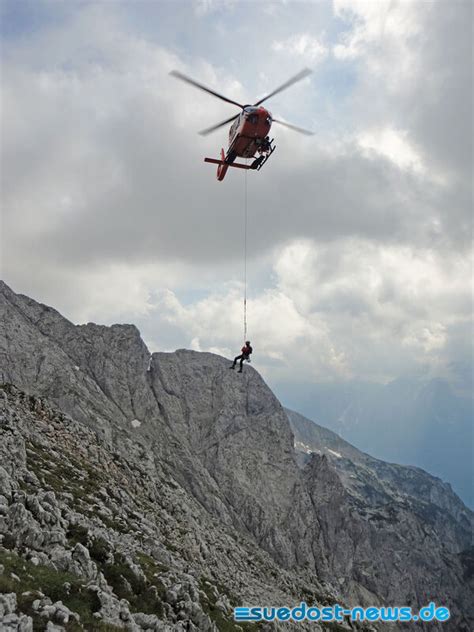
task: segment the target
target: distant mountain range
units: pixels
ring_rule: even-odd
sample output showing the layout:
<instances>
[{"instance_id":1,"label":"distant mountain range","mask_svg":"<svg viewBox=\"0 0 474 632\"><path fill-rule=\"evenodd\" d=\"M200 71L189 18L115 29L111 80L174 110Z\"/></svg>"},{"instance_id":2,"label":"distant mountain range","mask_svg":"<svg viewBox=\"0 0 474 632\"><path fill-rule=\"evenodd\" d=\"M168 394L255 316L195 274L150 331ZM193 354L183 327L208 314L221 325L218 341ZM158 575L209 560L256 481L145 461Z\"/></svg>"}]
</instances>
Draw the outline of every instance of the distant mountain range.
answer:
<instances>
[{"instance_id":1,"label":"distant mountain range","mask_svg":"<svg viewBox=\"0 0 474 632\"><path fill-rule=\"evenodd\" d=\"M417 467L399 465L374 458L359 450L332 431L315 423L296 412L286 409L287 414L295 437L295 448L300 454L300 460L305 463L312 453L324 455L336 470L343 485L357 507L363 507L363 511L380 511L381 507L392 507L398 503L411 505L416 511L433 503L440 511L438 518L443 523L451 516L456 524L456 529L463 523L467 539L471 531L470 515L461 499L453 492L450 485Z\"/></svg>"},{"instance_id":2,"label":"distant mountain range","mask_svg":"<svg viewBox=\"0 0 474 632\"><path fill-rule=\"evenodd\" d=\"M280 397L290 408L296 408L308 417L333 430L355 446L381 459L402 464L418 466L452 484L453 488L469 507L474 507L474 448L473 437L474 415L473 400L455 394L448 383L440 379L402 378L385 385L370 383L353 382L344 384L308 384L301 387L281 385L276 389Z\"/></svg>"}]
</instances>

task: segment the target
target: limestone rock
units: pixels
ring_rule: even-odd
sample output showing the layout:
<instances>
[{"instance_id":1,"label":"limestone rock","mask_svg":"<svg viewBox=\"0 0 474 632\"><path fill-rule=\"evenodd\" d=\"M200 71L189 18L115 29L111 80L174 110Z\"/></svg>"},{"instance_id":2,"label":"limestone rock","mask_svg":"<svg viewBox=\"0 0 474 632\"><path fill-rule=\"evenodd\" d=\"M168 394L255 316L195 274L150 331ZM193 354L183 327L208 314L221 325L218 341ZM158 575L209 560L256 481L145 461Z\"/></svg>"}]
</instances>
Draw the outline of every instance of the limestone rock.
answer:
<instances>
[{"instance_id":1,"label":"limestone rock","mask_svg":"<svg viewBox=\"0 0 474 632\"><path fill-rule=\"evenodd\" d=\"M0 507L1 565L13 565L20 584L48 569L56 578L54 598L37 609L51 617L48 625L67 625L75 615L67 600L81 597L89 618L129 629L217 631L220 620L230 624L234 605L298 604L303 598L314 603L423 605L432 600L451 608L452 619L441 627L446 632L469 630L473 622L470 578L472 513L444 486L419 470L386 464L362 454L339 439L292 420L254 368L246 366L241 376L227 370L228 360L213 354L181 350L150 355L134 325L73 325L53 309L16 294L0 282ZM3 612L2 626L29 625L16 603ZM280 630L319 630L316 624L279 625ZM298 443L306 445L305 453L294 449ZM406 629L425 630L421 624ZM430 632L442 629L431 623Z\"/></svg>"}]
</instances>

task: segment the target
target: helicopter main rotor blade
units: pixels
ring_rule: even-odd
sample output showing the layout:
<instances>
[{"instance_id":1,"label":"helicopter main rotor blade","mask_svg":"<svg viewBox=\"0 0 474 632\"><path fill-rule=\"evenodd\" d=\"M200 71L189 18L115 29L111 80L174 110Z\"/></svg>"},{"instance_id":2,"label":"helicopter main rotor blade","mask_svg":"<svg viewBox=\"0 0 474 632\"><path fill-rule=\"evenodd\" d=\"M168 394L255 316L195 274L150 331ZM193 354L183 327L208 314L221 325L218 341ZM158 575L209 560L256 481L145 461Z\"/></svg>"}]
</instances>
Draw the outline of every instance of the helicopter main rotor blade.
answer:
<instances>
[{"instance_id":1,"label":"helicopter main rotor blade","mask_svg":"<svg viewBox=\"0 0 474 632\"><path fill-rule=\"evenodd\" d=\"M231 122L238 118L241 114L237 114L232 117L221 122L211 127L205 129L199 132L200 135L205 136L213 132Z\"/></svg>"},{"instance_id":2,"label":"helicopter main rotor blade","mask_svg":"<svg viewBox=\"0 0 474 632\"><path fill-rule=\"evenodd\" d=\"M313 135L316 133L285 122L272 118L272 123L277 123L293 130L306 135Z\"/></svg>"},{"instance_id":3,"label":"helicopter main rotor blade","mask_svg":"<svg viewBox=\"0 0 474 632\"><path fill-rule=\"evenodd\" d=\"M307 76L312 73L312 70L305 68L296 75L283 84L277 88L272 92L254 104L255 107L259 105L271 97L283 91L292 85L301 80Z\"/></svg>"},{"instance_id":4,"label":"helicopter main rotor blade","mask_svg":"<svg viewBox=\"0 0 474 632\"><path fill-rule=\"evenodd\" d=\"M179 71L174 70L170 72L170 75L175 77L191 85L212 95L228 103L235 105L243 110L244 106L243 105L222 95L179 72Z\"/></svg>"}]
</instances>

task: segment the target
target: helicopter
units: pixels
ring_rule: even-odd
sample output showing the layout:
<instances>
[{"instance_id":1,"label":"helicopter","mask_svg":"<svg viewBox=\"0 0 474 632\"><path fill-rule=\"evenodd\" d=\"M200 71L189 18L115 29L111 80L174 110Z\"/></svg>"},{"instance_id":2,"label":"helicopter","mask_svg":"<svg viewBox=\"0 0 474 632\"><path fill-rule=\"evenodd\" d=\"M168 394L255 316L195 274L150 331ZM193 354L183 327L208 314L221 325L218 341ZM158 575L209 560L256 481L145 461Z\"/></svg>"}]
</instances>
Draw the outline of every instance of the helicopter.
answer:
<instances>
[{"instance_id":1,"label":"helicopter","mask_svg":"<svg viewBox=\"0 0 474 632\"><path fill-rule=\"evenodd\" d=\"M229 167L251 170L260 170L275 150L274 139L270 139L269 134L272 124L277 123L300 133L313 136L313 132L274 118L270 112L262 106L265 101L288 88L309 75L312 71L307 67L264 97L252 105L243 105L209 88L176 70L171 71L170 75L187 83L241 109L241 112L219 123L199 132L202 135L207 135L232 122L229 132L229 145L226 153L222 147L220 159L204 158L204 162L217 164L217 180L223 180ZM235 162L237 157L253 160L250 164Z\"/></svg>"}]
</instances>

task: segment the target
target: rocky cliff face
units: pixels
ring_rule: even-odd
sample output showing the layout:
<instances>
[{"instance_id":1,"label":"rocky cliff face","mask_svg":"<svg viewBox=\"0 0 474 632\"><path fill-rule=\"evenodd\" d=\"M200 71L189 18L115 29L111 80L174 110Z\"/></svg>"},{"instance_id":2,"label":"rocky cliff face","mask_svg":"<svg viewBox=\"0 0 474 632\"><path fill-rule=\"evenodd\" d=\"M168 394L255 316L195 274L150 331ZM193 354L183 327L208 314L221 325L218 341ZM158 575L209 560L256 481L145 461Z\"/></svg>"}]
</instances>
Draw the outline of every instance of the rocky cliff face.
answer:
<instances>
[{"instance_id":1,"label":"rocky cliff face","mask_svg":"<svg viewBox=\"0 0 474 632\"><path fill-rule=\"evenodd\" d=\"M295 448L300 454L300 461L305 464L312 453L325 455L337 473L354 506L366 509L390 504L411 506L414 511L420 513L431 522L434 519L440 521L434 526L437 532L444 531L445 543L454 552L467 548L472 545L472 536L474 528L473 514L453 491L449 484L417 467L401 466L376 459L362 452L330 430L321 426L294 411L286 410L295 438Z\"/></svg>"},{"instance_id":2,"label":"rocky cliff face","mask_svg":"<svg viewBox=\"0 0 474 632\"><path fill-rule=\"evenodd\" d=\"M419 487L423 472L410 488L411 469L362 460L348 445L345 467L306 438L308 458L302 460L296 452L288 415L256 371L248 366L242 376L228 370L228 362L219 356L182 350L150 355L134 325L74 326L56 311L11 291L4 283L0 287L2 334L0 338L0 382L16 385L3 388L0 531L3 535L3 564L36 598L28 601L8 577L4 592L17 596L2 607L7 616L45 620L49 611L56 619L80 617L79 627L88 621L125 625L130 629L189 630L237 629L230 619L230 605L286 604L300 601L423 605L431 600L451 607L454 618L441 629L469 630L470 606L465 564L471 514L438 486ZM63 588L37 596L46 580L34 587L26 577L36 576L33 567L54 575ZM58 600L74 612L73 603L81 603L82 613L62 615Z\"/></svg>"},{"instance_id":3,"label":"rocky cliff face","mask_svg":"<svg viewBox=\"0 0 474 632\"><path fill-rule=\"evenodd\" d=\"M0 391L0 531L2 538L0 552L0 630L43 630L49 622L51 630L117 630L200 631L239 630L231 621L231 607L246 602L294 603L302 598L328 602L337 599L326 587L300 573L284 570L244 532L220 522L177 482L173 475L163 471L145 444L129 440L125 449L119 451L99 440L94 432L46 403L43 399L28 395L12 386L2 386Z\"/></svg>"},{"instance_id":4,"label":"rocky cliff face","mask_svg":"<svg viewBox=\"0 0 474 632\"><path fill-rule=\"evenodd\" d=\"M345 547L353 547L353 574L363 586L378 595L383 594L385 603L405 602L413 603L411 595L414 586L420 587L426 577L430 576L430 587L424 594L438 595L435 599L446 600L447 592L442 573L436 572L439 556L446 560L454 557L462 562L456 571L458 589L452 593L453 598L459 598L459 608L469 612L469 601L463 602L462 596L470 578L469 564L462 561L471 558L474 515L453 492L450 486L418 468L386 463L361 452L329 430L316 424L293 411L287 410L295 438L295 448L300 454L300 463L304 472L323 468L337 474L339 485L339 495L343 500L338 505L341 518L350 515L351 527L344 527L344 532L351 535ZM334 519L335 502L332 497L327 532ZM309 477L308 485L322 482L320 474ZM385 556L375 555L374 542L378 551L385 551ZM338 534L334 539L330 548L337 547ZM381 576L385 577L384 586L379 585ZM358 537L353 537L359 528Z\"/></svg>"},{"instance_id":5,"label":"rocky cliff face","mask_svg":"<svg viewBox=\"0 0 474 632\"><path fill-rule=\"evenodd\" d=\"M299 412L311 411L310 417L326 426L355 445L364 445L366 450L380 459L406 464L414 464L450 482L467 506L474 508L474 495L472 460L474 402L469 393L455 393L447 381L440 379L430 379L421 375L397 379L387 384L378 384L353 381L343 384L314 384L311 393L299 407L297 403L293 404ZM280 385L281 391L285 392L285 385Z\"/></svg>"}]
</instances>

